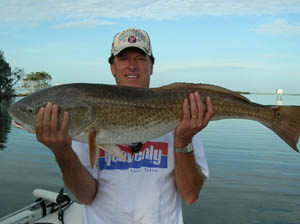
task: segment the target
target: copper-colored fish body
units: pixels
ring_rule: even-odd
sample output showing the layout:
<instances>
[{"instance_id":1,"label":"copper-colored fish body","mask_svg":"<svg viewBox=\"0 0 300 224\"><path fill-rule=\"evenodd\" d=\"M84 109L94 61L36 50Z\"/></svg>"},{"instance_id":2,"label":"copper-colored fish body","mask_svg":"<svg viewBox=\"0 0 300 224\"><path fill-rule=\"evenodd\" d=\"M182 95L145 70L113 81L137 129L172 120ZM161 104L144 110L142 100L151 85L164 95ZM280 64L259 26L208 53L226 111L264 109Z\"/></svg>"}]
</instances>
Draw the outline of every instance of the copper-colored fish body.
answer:
<instances>
[{"instance_id":1,"label":"copper-colored fish body","mask_svg":"<svg viewBox=\"0 0 300 224\"><path fill-rule=\"evenodd\" d=\"M39 108L49 101L59 105L61 114L65 111L69 112L70 118L69 132L73 140L85 142L94 142L94 137L97 145L105 145L107 149L111 148L117 154L118 149L109 145L122 144L130 144L136 142L141 142L158 137L175 129L182 116L182 105L183 101L191 93L197 91L203 100L205 106L205 98L209 96L212 100L214 113L212 120L229 119L248 119L260 122L278 135L297 152L297 144L300 133L300 106L287 106L263 105L254 103L250 101L245 97L233 91L220 87L211 85L201 84L177 83L157 88L138 88L99 84L75 83L71 84L61 85L42 90L24 98L10 107L9 112L15 121L27 130L34 131L34 122L36 114ZM96 136L92 135L90 130L95 130ZM123 156L120 152L119 156Z\"/></svg>"}]
</instances>

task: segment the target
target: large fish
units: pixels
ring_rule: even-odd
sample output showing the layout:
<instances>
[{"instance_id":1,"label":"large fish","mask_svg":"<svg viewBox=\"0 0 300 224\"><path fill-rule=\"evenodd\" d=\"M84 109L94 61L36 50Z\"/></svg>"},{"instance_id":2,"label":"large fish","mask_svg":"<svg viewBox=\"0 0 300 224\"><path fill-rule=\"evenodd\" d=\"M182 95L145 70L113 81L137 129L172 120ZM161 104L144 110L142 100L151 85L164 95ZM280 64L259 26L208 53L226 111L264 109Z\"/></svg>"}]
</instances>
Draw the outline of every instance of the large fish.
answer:
<instances>
[{"instance_id":1,"label":"large fish","mask_svg":"<svg viewBox=\"0 0 300 224\"><path fill-rule=\"evenodd\" d=\"M201 84L176 83L156 88L137 88L111 85L75 83L56 86L39 91L26 97L12 105L8 110L15 123L27 130L31 132L35 132L34 127L35 118L40 107L44 107L47 102L51 102L59 105L60 111L60 119L64 111L68 111L70 115L69 133L73 140L88 142L90 146L91 165L93 166L96 158L96 146L100 145L106 150L120 157L124 156L115 144L127 144L144 141L158 137L175 129L182 116L182 104L184 99L191 93L197 91L203 100L208 96L212 99L214 114L212 120L227 119L235 118L240 119L248 119L257 121L269 128L282 138L287 144L297 151L297 144L300 133L300 106L267 106L253 103L243 96L227 89L211 85Z\"/></svg>"}]
</instances>

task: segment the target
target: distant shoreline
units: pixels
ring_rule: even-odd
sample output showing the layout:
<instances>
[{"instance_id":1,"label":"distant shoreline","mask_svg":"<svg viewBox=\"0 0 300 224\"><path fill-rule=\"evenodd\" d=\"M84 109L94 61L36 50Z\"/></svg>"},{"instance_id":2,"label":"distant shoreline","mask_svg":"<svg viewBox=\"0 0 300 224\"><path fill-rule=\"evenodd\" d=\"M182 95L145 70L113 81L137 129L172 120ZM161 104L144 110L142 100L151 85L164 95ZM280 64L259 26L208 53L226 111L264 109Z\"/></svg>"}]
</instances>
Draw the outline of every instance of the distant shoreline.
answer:
<instances>
[{"instance_id":1,"label":"distant shoreline","mask_svg":"<svg viewBox=\"0 0 300 224\"><path fill-rule=\"evenodd\" d=\"M272 93L268 93L252 92L246 92L236 91L237 93L242 94L246 94L261 95L278 95L280 94ZM291 96L300 96L300 93L283 93L282 96L286 95Z\"/></svg>"}]
</instances>

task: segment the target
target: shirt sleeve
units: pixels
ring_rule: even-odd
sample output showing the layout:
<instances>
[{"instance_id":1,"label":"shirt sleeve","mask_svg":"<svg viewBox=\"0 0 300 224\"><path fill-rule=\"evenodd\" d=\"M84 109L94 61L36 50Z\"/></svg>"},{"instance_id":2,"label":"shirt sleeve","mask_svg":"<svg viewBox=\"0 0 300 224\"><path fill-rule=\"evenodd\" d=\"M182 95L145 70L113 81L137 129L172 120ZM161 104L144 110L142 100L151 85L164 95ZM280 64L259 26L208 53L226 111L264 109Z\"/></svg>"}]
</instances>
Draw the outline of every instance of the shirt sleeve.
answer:
<instances>
[{"instance_id":1,"label":"shirt sleeve","mask_svg":"<svg viewBox=\"0 0 300 224\"><path fill-rule=\"evenodd\" d=\"M192 142L193 145L195 158L196 162L202 173L205 177L207 180L209 177L209 171L207 162L203 145L200 139L200 132L193 137Z\"/></svg>"},{"instance_id":2,"label":"shirt sleeve","mask_svg":"<svg viewBox=\"0 0 300 224\"><path fill-rule=\"evenodd\" d=\"M74 141L72 141L72 146L73 150L77 155L79 159L83 165L88 171L95 179L98 179L99 175L99 169L97 168L97 164L94 165L94 168L91 168L90 164L89 151L89 147L87 143L80 142Z\"/></svg>"}]
</instances>

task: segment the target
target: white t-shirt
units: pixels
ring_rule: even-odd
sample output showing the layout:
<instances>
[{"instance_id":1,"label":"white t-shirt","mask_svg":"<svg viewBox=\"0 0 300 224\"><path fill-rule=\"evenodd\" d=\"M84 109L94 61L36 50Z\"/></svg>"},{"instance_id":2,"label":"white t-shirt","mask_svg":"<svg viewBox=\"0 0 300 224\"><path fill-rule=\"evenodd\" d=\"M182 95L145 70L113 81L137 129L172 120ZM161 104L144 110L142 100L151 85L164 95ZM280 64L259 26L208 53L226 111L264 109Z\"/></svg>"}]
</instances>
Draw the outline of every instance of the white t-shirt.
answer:
<instances>
[{"instance_id":1,"label":"white t-shirt","mask_svg":"<svg viewBox=\"0 0 300 224\"><path fill-rule=\"evenodd\" d=\"M82 163L99 183L97 193L95 198L91 204L83 206L83 224L183 224L181 203L181 199L175 185L174 170L174 153L173 144L174 140L173 133L169 133L159 138L144 142L141 151L132 155L130 147L124 146L119 146L126 157L126 162L100 149L99 157L96 164L93 169L90 166L89 153L88 144L73 141L72 146ZM205 177L207 178L209 174L207 163L203 147L201 143L198 134L193 139L194 152L196 161Z\"/></svg>"}]
</instances>

